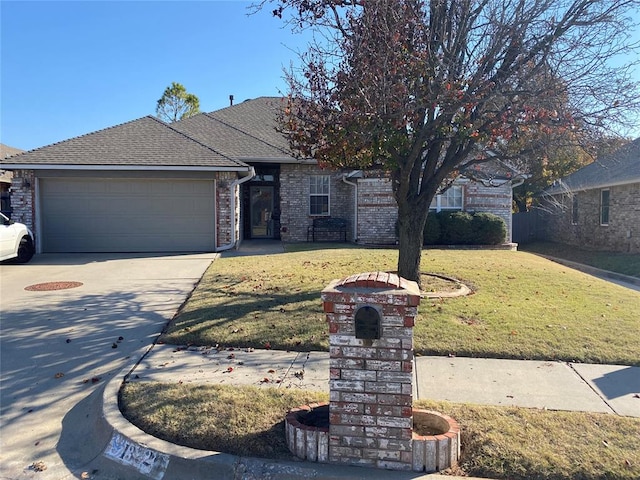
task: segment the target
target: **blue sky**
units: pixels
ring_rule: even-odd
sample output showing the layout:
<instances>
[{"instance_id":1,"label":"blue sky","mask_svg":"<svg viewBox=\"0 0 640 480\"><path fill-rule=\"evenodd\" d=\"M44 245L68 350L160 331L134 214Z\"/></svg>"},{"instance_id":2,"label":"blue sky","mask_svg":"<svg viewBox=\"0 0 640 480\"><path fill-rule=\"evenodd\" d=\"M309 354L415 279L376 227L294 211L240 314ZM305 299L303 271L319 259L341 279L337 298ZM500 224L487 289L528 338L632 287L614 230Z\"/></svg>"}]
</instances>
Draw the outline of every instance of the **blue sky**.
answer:
<instances>
[{"instance_id":1,"label":"blue sky","mask_svg":"<svg viewBox=\"0 0 640 480\"><path fill-rule=\"evenodd\" d=\"M106 1L0 1L0 142L26 151L155 113L156 102L173 80L180 83L200 98L201 110L212 111L228 105L231 93L237 102L260 96L273 96L287 92L282 69L297 59L296 51L303 51L308 39L294 34L267 10L249 17L247 8L252 2L240 1ZM635 74L640 82L640 67Z\"/></svg>"},{"instance_id":2,"label":"blue sky","mask_svg":"<svg viewBox=\"0 0 640 480\"><path fill-rule=\"evenodd\" d=\"M166 87L176 80L200 98L201 111L212 111L228 105L231 93L237 102L260 96L274 96L287 92L282 69L297 59L296 50L303 50L308 40L301 35L295 35L267 10L248 17L248 1L108 1L4 1L0 2L1 40L1 120L0 141L6 145L27 150L56 142L155 113L156 103Z\"/></svg>"}]
</instances>

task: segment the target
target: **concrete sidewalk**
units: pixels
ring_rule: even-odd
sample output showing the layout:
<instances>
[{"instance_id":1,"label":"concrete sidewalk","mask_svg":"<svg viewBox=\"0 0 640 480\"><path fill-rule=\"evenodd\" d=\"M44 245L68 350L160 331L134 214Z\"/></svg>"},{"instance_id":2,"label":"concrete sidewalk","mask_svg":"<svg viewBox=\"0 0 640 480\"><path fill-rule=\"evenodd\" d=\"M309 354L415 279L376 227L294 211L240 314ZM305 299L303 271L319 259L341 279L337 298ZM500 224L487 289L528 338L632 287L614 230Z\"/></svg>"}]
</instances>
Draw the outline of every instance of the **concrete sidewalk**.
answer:
<instances>
[{"instance_id":1,"label":"concrete sidewalk","mask_svg":"<svg viewBox=\"0 0 640 480\"><path fill-rule=\"evenodd\" d=\"M585 411L640 417L640 367L582 364L558 362L424 356L415 358L414 398L489 405L526 407L552 410ZM130 377L129 381L148 381L242 385L308 390L329 391L329 354L325 352L292 352L246 349L220 350L204 347L180 347L157 344L135 369Z\"/></svg>"},{"instance_id":2,"label":"concrete sidewalk","mask_svg":"<svg viewBox=\"0 0 640 480\"><path fill-rule=\"evenodd\" d=\"M252 480L265 479L278 480L305 479L348 480L368 480L372 474L368 469L295 461L281 461L235 456L217 452L197 450L173 444L148 435L124 419L118 407L118 390L126 373L130 382L153 381L174 383L248 385L264 388L268 387L328 391L329 354L325 352L289 352L269 350L181 347L160 344L154 346L136 365L124 370L105 386L99 432L103 440L106 431L111 435L101 455L91 462L96 471L122 472L123 478L155 479L159 480L216 478ZM640 417L640 367L575 364L555 362L436 357L415 357L414 398L479 404L596 412ZM431 480L443 477L437 474L375 470L375 478L383 480ZM464 480L459 477L447 476L451 480Z\"/></svg>"}]
</instances>

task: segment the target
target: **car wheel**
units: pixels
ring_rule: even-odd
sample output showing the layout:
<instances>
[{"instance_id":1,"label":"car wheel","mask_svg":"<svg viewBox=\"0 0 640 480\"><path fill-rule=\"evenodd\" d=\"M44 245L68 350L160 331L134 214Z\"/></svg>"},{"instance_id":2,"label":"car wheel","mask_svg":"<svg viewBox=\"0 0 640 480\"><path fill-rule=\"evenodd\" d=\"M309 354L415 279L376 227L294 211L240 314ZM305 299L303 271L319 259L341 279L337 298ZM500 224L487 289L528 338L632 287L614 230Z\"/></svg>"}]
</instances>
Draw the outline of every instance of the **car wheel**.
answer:
<instances>
[{"instance_id":1,"label":"car wheel","mask_svg":"<svg viewBox=\"0 0 640 480\"><path fill-rule=\"evenodd\" d=\"M16 259L15 259L17 263L26 263L32 258L34 254L34 250L32 242L29 237L23 237L20 242L18 250Z\"/></svg>"}]
</instances>

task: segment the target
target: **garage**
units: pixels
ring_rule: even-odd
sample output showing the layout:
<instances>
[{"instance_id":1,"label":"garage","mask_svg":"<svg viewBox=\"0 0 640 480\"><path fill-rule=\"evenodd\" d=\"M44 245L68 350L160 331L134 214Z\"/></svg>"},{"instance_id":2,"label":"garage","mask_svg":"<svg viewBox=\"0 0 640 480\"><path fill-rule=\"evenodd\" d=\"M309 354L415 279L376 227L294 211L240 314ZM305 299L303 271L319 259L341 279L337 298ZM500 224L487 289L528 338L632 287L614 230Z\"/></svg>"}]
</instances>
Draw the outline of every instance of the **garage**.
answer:
<instances>
[{"instance_id":1,"label":"garage","mask_svg":"<svg viewBox=\"0 0 640 480\"><path fill-rule=\"evenodd\" d=\"M129 178L40 178L38 184L38 200L40 212L41 249L46 253L87 252L191 252L215 250L215 182L211 179Z\"/></svg>"}]
</instances>

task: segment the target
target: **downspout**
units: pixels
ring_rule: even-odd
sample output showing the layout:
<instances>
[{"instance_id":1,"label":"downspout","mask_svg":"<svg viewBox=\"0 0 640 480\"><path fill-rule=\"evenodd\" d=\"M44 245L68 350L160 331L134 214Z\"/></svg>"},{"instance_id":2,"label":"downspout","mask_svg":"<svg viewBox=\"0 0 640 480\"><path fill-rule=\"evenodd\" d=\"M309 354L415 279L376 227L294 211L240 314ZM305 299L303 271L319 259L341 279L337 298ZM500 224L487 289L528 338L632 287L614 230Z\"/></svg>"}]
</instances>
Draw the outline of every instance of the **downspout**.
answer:
<instances>
[{"instance_id":1,"label":"downspout","mask_svg":"<svg viewBox=\"0 0 640 480\"><path fill-rule=\"evenodd\" d=\"M350 174L344 174L342 178L343 182L354 187L354 213L353 236L353 241L357 243L358 225L358 190L357 181L356 183L346 180L353 172Z\"/></svg>"},{"instance_id":2,"label":"downspout","mask_svg":"<svg viewBox=\"0 0 640 480\"><path fill-rule=\"evenodd\" d=\"M231 193L230 196L230 207L231 215L233 219L231 233L231 242L216 248L215 251L218 252L226 251L235 247L237 242L236 233L236 188L240 185L250 180L255 177L255 171L254 167L250 167L247 175L233 181L230 188Z\"/></svg>"}]
</instances>

